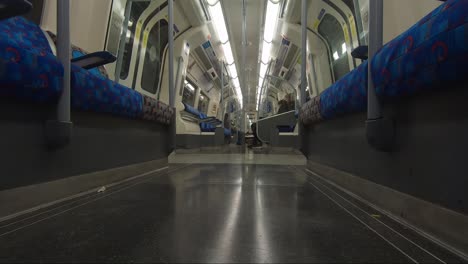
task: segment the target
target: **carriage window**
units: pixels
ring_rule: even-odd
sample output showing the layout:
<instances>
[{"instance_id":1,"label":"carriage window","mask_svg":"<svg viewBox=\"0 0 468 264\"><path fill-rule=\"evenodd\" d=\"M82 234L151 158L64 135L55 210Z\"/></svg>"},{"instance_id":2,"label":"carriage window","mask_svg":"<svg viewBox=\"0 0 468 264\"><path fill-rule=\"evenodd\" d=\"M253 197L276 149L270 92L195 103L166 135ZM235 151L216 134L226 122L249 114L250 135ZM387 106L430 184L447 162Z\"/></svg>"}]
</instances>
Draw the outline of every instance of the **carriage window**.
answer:
<instances>
[{"instance_id":1,"label":"carriage window","mask_svg":"<svg viewBox=\"0 0 468 264\"><path fill-rule=\"evenodd\" d=\"M166 20L159 20L150 31L146 45L145 59L144 61L142 77L142 81L141 85L143 89L151 93L155 94L157 90L159 82L161 70L162 63L161 61L163 56L164 50L168 42L168 24Z\"/></svg>"},{"instance_id":2,"label":"carriage window","mask_svg":"<svg viewBox=\"0 0 468 264\"><path fill-rule=\"evenodd\" d=\"M369 0L342 0L350 9L352 13L354 18L354 22L356 27L360 45L366 45L367 43L368 20L368 16L367 12L368 4Z\"/></svg>"},{"instance_id":3,"label":"carriage window","mask_svg":"<svg viewBox=\"0 0 468 264\"><path fill-rule=\"evenodd\" d=\"M198 107L198 111L199 111L203 113L208 114L208 109L210 101L209 97L203 93L201 93L200 96Z\"/></svg>"},{"instance_id":4,"label":"carriage window","mask_svg":"<svg viewBox=\"0 0 468 264\"><path fill-rule=\"evenodd\" d=\"M320 34L324 37L328 44L332 53L332 61L333 69L335 80L338 80L348 73L350 69L348 54L343 28L337 19L333 16L329 14L326 14L323 19L319 26L318 30Z\"/></svg>"},{"instance_id":5,"label":"carriage window","mask_svg":"<svg viewBox=\"0 0 468 264\"><path fill-rule=\"evenodd\" d=\"M147 9L150 4L150 1L127 1L127 6L130 2L132 4L130 14L130 18L128 24L128 29L126 35L126 39L123 57L122 68L121 67L120 78L123 80L127 79L129 72L132 55L134 41L136 29L137 27L138 21L143 12Z\"/></svg>"},{"instance_id":6,"label":"carriage window","mask_svg":"<svg viewBox=\"0 0 468 264\"><path fill-rule=\"evenodd\" d=\"M197 89L195 85L194 85L190 82L186 80L185 83L183 94L182 102L193 107L194 107L195 101L196 89Z\"/></svg>"}]
</instances>

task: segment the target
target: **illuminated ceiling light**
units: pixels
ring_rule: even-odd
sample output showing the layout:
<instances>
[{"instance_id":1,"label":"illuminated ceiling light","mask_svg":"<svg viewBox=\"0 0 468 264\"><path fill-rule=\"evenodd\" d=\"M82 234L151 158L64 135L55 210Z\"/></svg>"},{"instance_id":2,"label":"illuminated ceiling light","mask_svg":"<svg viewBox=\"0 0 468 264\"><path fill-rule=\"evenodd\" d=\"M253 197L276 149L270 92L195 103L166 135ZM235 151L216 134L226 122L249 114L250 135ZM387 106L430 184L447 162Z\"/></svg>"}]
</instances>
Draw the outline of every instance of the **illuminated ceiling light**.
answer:
<instances>
[{"instance_id":1,"label":"illuminated ceiling light","mask_svg":"<svg viewBox=\"0 0 468 264\"><path fill-rule=\"evenodd\" d=\"M272 46L272 43L263 42L262 54L261 61L263 63L268 63L270 59L270 55Z\"/></svg>"},{"instance_id":2,"label":"illuminated ceiling light","mask_svg":"<svg viewBox=\"0 0 468 264\"><path fill-rule=\"evenodd\" d=\"M235 62L233 55L232 48L229 42L229 37L226 26L223 12L220 0L207 0L209 7L209 11L211 15L212 20L212 24L215 30L222 45L226 62L229 65L228 68L231 78L235 78L233 80L234 90L238 99L241 109L243 106L243 97L238 78L237 73Z\"/></svg>"},{"instance_id":3,"label":"illuminated ceiling light","mask_svg":"<svg viewBox=\"0 0 468 264\"><path fill-rule=\"evenodd\" d=\"M190 90L193 92L195 91L195 88L190 84L187 85L187 86L189 89Z\"/></svg>"},{"instance_id":4,"label":"illuminated ceiling light","mask_svg":"<svg viewBox=\"0 0 468 264\"><path fill-rule=\"evenodd\" d=\"M333 54L333 58L336 60L340 59L339 58L338 52L334 52Z\"/></svg>"},{"instance_id":5,"label":"illuminated ceiling light","mask_svg":"<svg viewBox=\"0 0 468 264\"><path fill-rule=\"evenodd\" d=\"M259 77L259 85L256 89L261 89L263 85L263 80L267 72L268 68L267 64L269 63L272 47L272 42L274 38L276 30L280 8L280 1L273 2L270 0L268 0L267 5L265 17L264 29L264 33L263 38L264 41L262 49ZM257 112L259 107L261 99L261 94L257 103Z\"/></svg>"},{"instance_id":6,"label":"illuminated ceiling light","mask_svg":"<svg viewBox=\"0 0 468 264\"><path fill-rule=\"evenodd\" d=\"M268 67L268 65L262 64L261 62L260 67L260 73L259 71L260 78L263 78L264 80Z\"/></svg>"},{"instance_id":7,"label":"illuminated ceiling light","mask_svg":"<svg viewBox=\"0 0 468 264\"><path fill-rule=\"evenodd\" d=\"M236 66L237 65L233 64L228 66L228 70L230 74L231 78L236 79L237 79L238 75L237 73Z\"/></svg>"},{"instance_id":8,"label":"illuminated ceiling light","mask_svg":"<svg viewBox=\"0 0 468 264\"><path fill-rule=\"evenodd\" d=\"M342 54L348 53L347 52L347 47L346 43L343 43L342 46Z\"/></svg>"},{"instance_id":9,"label":"illuminated ceiling light","mask_svg":"<svg viewBox=\"0 0 468 264\"><path fill-rule=\"evenodd\" d=\"M270 1L268 1L266 14L265 23L264 36L264 40L268 42L272 42L276 28L276 24L280 8L279 0L278 3L274 3Z\"/></svg>"},{"instance_id":10,"label":"illuminated ceiling light","mask_svg":"<svg viewBox=\"0 0 468 264\"><path fill-rule=\"evenodd\" d=\"M222 4L218 1L215 5L211 6L209 6L211 17L212 15L212 23L218 35L219 39L221 43L226 43L229 39L228 33L226 27L225 21L221 5Z\"/></svg>"},{"instance_id":11,"label":"illuminated ceiling light","mask_svg":"<svg viewBox=\"0 0 468 264\"><path fill-rule=\"evenodd\" d=\"M264 79L263 78L259 78L258 87L259 88L261 89L262 88ZM259 92L261 91L257 91L257 94L261 93Z\"/></svg>"},{"instance_id":12,"label":"illuminated ceiling light","mask_svg":"<svg viewBox=\"0 0 468 264\"><path fill-rule=\"evenodd\" d=\"M237 78L236 78L232 80L233 82L234 87L236 88L240 87L239 79Z\"/></svg>"},{"instance_id":13,"label":"illuminated ceiling light","mask_svg":"<svg viewBox=\"0 0 468 264\"><path fill-rule=\"evenodd\" d=\"M234 58L232 52L232 48L229 41L222 45L226 62L226 64L228 64L229 65L234 63Z\"/></svg>"}]
</instances>

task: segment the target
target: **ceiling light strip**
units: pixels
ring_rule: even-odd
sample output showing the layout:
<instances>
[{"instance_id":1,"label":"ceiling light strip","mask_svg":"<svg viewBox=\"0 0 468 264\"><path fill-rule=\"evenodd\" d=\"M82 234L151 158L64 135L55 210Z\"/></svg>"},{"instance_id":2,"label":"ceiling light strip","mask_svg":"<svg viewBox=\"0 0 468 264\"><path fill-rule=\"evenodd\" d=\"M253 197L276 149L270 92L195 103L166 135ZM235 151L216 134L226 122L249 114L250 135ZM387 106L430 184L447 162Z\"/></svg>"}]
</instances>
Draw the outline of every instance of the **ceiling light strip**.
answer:
<instances>
[{"instance_id":1,"label":"ceiling light strip","mask_svg":"<svg viewBox=\"0 0 468 264\"><path fill-rule=\"evenodd\" d=\"M264 80L268 69L268 64L270 60L271 56L271 51L273 46L273 42L275 35L280 9L280 1L273 2L270 0L268 0L266 11L264 27L263 43L262 48L262 53L260 58L259 81L259 87L256 89L262 89L264 84ZM261 102L262 92L260 92L256 107L258 112L258 110Z\"/></svg>"},{"instance_id":2,"label":"ceiling light strip","mask_svg":"<svg viewBox=\"0 0 468 264\"><path fill-rule=\"evenodd\" d=\"M235 92L241 108L243 107L243 99L242 90L241 90L234 58L231 45L230 45L228 32L226 26L224 15L221 5L221 0L206 0L208 5L209 11L212 18L212 23L215 30L218 36L219 40L222 44L222 48L224 53L224 57L225 61L228 66L228 71L230 75Z\"/></svg>"}]
</instances>

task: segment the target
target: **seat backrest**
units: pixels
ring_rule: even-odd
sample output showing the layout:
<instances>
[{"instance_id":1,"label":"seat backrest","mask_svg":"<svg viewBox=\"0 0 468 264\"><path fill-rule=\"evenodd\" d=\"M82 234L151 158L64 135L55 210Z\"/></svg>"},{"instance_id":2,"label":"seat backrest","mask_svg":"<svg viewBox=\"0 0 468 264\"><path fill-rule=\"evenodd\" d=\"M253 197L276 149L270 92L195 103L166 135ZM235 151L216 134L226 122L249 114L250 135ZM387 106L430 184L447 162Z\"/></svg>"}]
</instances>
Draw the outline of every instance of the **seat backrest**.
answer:
<instances>
[{"instance_id":1,"label":"seat backrest","mask_svg":"<svg viewBox=\"0 0 468 264\"><path fill-rule=\"evenodd\" d=\"M24 18L24 17L19 16L4 20L0 21L0 41L8 42L18 47L29 51L33 53L38 55L45 56L49 54L53 54L48 41L44 33L40 27L34 23Z\"/></svg>"},{"instance_id":2,"label":"seat backrest","mask_svg":"<svg viewBox=\"0 0 468 264\"><path fill-rule=\"evenodd\" d=\"M187 112L192 114L198 117L199 117L200 112L198 110L191 106L185 103L183 103L185 108L184 110Z\"/></svg>"},{"instance_id":3,"label":"seat backrest","mask_svg":"<svg viewBox=\"0 0 468 264\"><path fill-rule=\"evenodd\" d=\"M372 58L371 69L377 95L387 100L391 100L415 94L419 92L439 88L446 89L458 83L466 83L468 49L468 1L449 0L430 13L409 29L382 47L378 53Z\"/></svg>"}]
</instances>

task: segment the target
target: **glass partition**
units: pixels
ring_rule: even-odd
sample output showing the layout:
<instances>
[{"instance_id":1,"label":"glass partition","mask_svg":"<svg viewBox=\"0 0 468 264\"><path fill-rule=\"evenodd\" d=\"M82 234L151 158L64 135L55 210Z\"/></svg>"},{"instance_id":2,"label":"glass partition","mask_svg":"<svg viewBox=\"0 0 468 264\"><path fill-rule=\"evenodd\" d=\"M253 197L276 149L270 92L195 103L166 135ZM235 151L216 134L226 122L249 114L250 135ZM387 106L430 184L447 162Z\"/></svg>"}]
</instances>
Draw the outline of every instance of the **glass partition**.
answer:
<instances>
[{"instance_id":1,"label":"glass partition","mask_svg":"<svg viewBox=\"0 0 468 264\"><path fill-rule=\"evenodd\" d=\"M198 106L198 111L199 111L205 114L208 114L208 109L210 101L210 99L205 93L201 92L200 95Z\"/></svg>"},{"instance_id":2,"label":"glass partition","mask_svg":"<svg viewBox=\"0 0 468 264\"><path fill-rule=\"evenodd\" d=\"M195 99L197 87L187 80L185 80L185 84L183 92L182 102L190 106L194 107L195 103Z\"/></svg>"}]
</instances>

